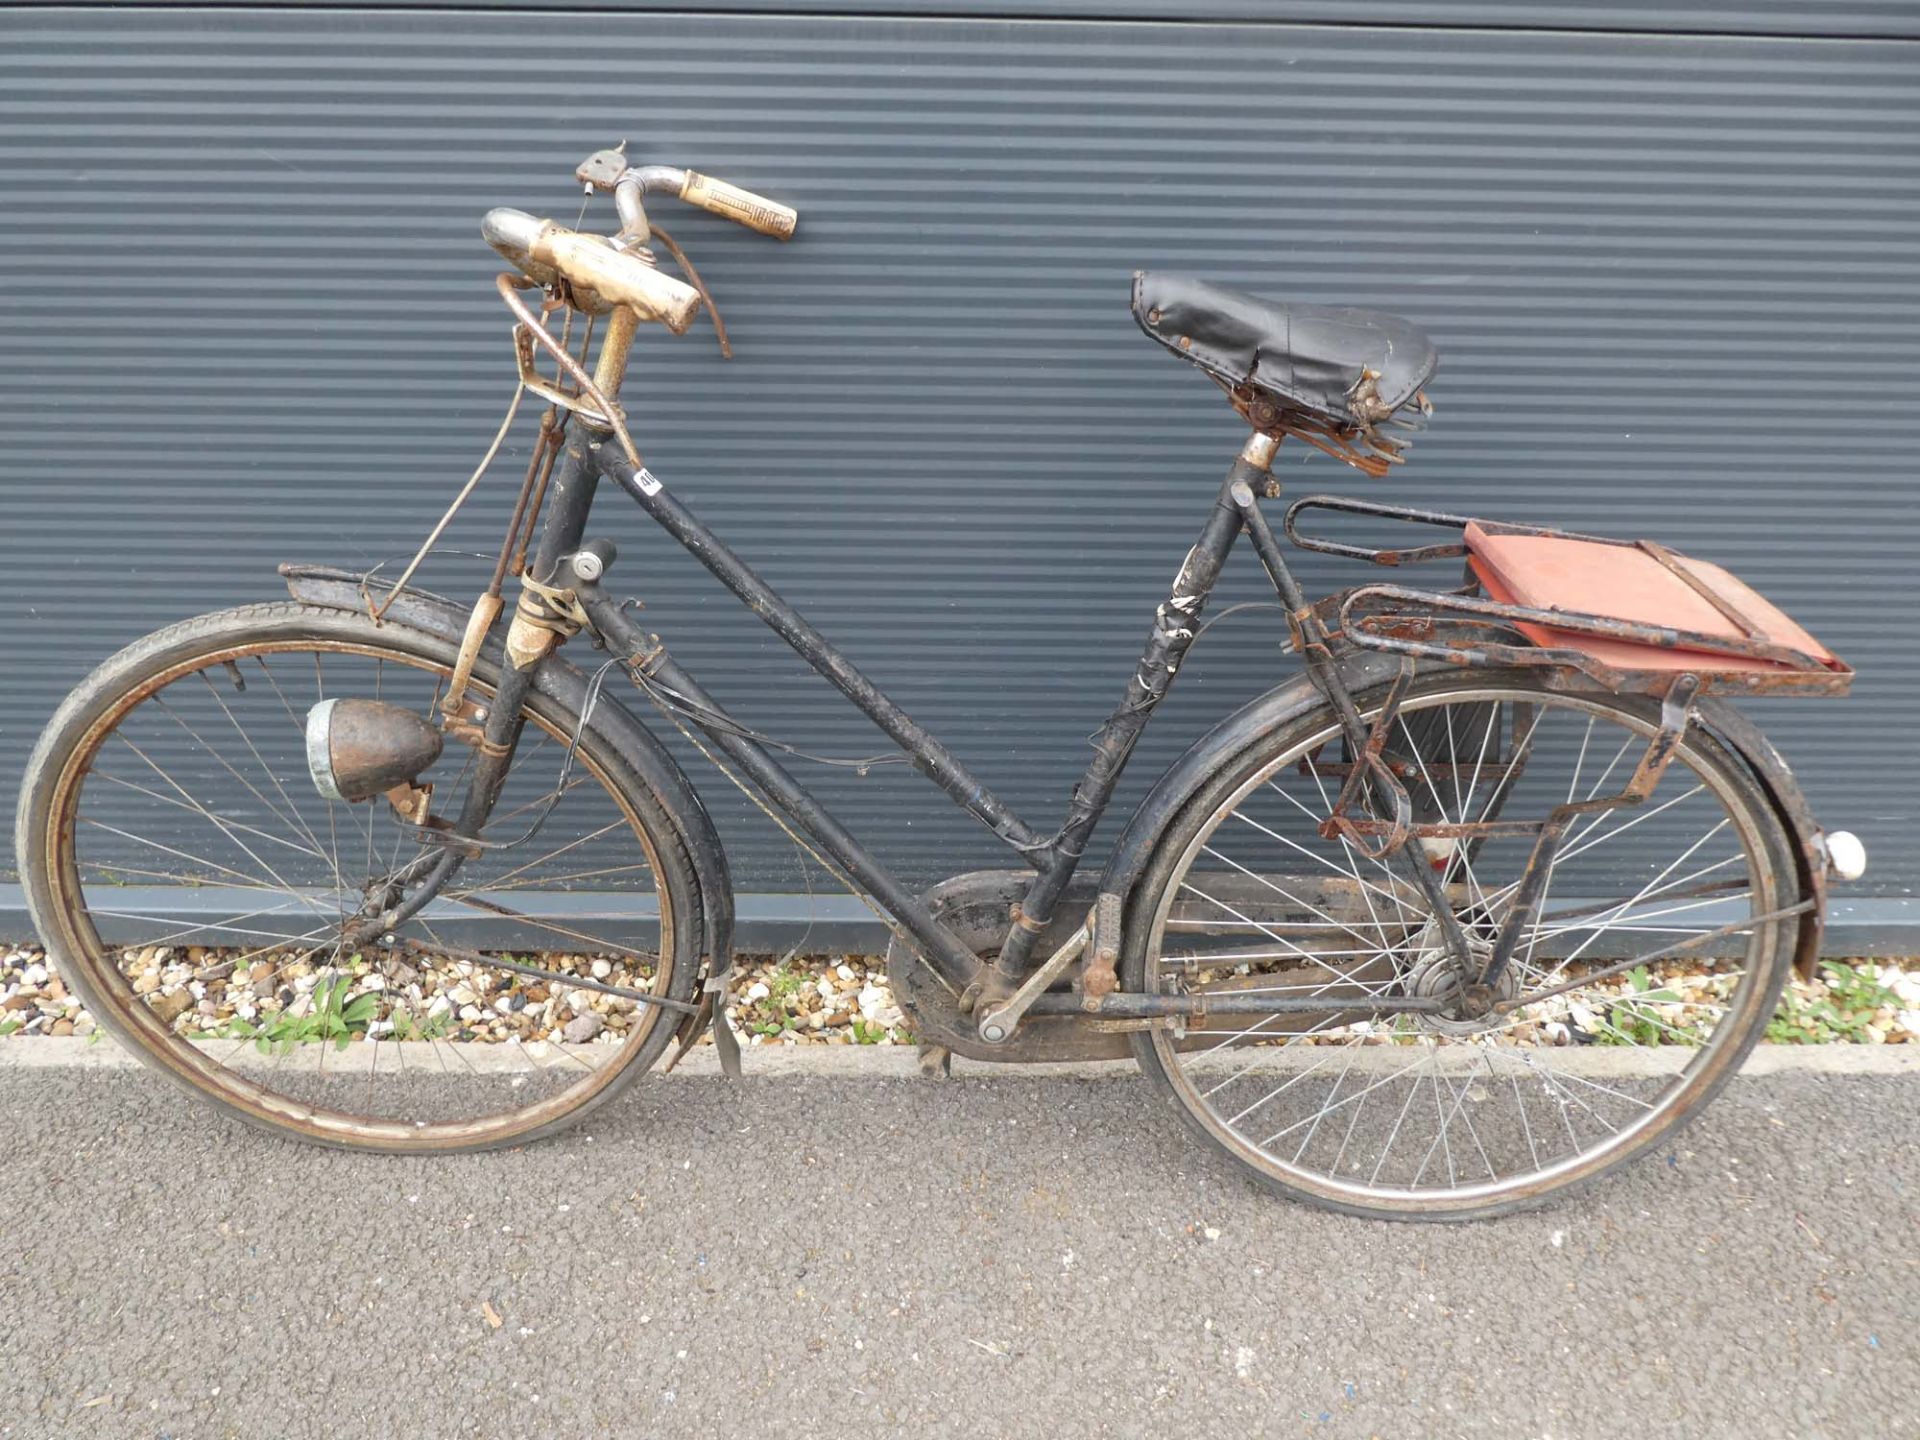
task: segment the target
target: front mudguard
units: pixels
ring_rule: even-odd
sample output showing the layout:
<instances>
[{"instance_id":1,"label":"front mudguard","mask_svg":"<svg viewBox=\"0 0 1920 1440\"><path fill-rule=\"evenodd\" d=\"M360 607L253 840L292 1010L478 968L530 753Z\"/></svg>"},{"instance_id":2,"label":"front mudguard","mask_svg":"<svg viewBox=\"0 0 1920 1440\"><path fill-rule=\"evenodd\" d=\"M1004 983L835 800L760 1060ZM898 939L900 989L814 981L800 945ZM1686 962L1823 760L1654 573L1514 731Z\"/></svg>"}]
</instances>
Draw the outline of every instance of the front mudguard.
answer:
<instances>
[{"instance_id":1,"label":"front mudguard","mask_svg":"<svg viewBox=\"0 0 1920 1440\"><path fill-rule=\"evenodd\" d=\"M1117 906L1126 931L1145 920L1136 910L1138 886L1164 834L1195 790L1249 744L1293 721L1325 702L1304 672L1247 703L1202 736L1161 776L1129 819L1112 850L1098 885L1102 911ZM1709 698L1696 703L1695 722L1748 768L1768 797L1793 848L1799 889L1797 900L1815 902L1800 918L1794 964L1803 976L1811 975L1819 956L1825 918L1827 869L1821 831L1789 766L1751 720L1727 700ZM1338 658L1348 690L1357 696L1390 681L1399 671L1399 657L1363 650L1345 650ZM1442 661L1421 661L1416 672L1422 676L1457 670ZM1119 936L1100 936L1101 948L1123 953Z\"/></svg>"},{"instance_id":2,"label":"front mudguard","mask_svg":"<svg viewBox=\"0 0 1920 1440\"><path fill-rule=\"evenodd\" d=\"M727 858L711 818L685 773L659 739L615 697L602 690L594 705L591 725L650 788L678 832L694 868L701 904L699 1014L682 1019L675 1038L682 1046L696 1037L710 1014L706 1001L711 993L714 1005L732 963L735 904ZM411 629L457 646L465 633L467 614L455 601L432 593L409 589L384 612L384 623ZM279 570L293 598L306 604L365 612L361 575L328 567L284 565ZM589 676L553 651L539 663L533 680L536 691L579 713L586 700ZM480 655L496 667L504 664L501 641L496 634L483 645Z\"/></svg>"}]
</instances>

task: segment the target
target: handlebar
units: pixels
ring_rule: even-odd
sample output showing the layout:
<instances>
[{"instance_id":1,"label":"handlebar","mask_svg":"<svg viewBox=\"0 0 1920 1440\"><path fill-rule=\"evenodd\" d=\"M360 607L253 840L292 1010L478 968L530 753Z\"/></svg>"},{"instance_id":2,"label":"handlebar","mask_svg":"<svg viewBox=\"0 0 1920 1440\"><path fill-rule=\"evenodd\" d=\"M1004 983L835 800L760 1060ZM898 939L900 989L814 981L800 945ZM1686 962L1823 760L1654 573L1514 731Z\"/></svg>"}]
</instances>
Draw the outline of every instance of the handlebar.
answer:
<instances>
[{"instance_id":1,"label":"handlebar","mask_svg":"<svg viewBox=\"0 0 1920 1440\"><path fill-rule=\"evenodd\" d=\"M675 334L685 333L700 303L697 289L657 270L644 261L615 248L606 238L573 231L549 219L543 220L509 207L489 211L483 222L483 236L496 249L537 282L550 285L559 276L610 305L629 305L644 319L661 321Z\"/></svg>"},{"instance_id":2,"label":"handlebar","mask_svg":"<svg viewBox=\"0 0 1920 1440\"><path fill-rule=\"evenodd\" d=\"M581 233L512 208L496 208L485 216L481 232L488 243L537 284L548 286L567 280L576 306L597 312L615 306L628 306L643 319L661 321L675 334L685 333L704 298L697 277L677 246L661 231L661 238L695 283L691 285L657 271L647 259L627 252L622 245L646 245L653 236L641 199L647 192L668 191L684 201L781 241L792 237L799 217L792 208L692 170L660 165L629 167L622 149L597 151L578 167L575 176L590 188L614 191L623 226L617 240ZM726 351L725 336L716 311L715 322Z\"/></svg>"},{"instance_id":3,"label":"handlebar","mask_svg":"<svg viewBox=\"0 0 1920 1440\"><path fill-rule=\"evenodd\" d=\"M591 156L576 169L576 178L591 188L614 191L625 228L645 236L647 226L640 198L649 193L668 192L682 200L772 238L787 240L794 234L798 219L796 210L735 185L687 169L663 165L629 166L622 150L603 150Z\"/></svg>"}]
</instances>

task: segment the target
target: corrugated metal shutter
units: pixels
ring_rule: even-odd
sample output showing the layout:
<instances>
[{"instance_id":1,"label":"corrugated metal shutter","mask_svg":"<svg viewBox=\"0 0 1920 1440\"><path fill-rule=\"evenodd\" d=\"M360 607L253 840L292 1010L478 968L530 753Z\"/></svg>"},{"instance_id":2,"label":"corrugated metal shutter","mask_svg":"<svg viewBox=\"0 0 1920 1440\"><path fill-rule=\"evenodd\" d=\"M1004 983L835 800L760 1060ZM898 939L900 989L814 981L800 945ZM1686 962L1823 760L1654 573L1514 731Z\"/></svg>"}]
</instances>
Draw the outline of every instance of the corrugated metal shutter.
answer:
<instances>
[{"instance_id":1,"label":"corrugated metal shutter","mask_svg":"<svg viewBox=\"0 0 1920 1440\"><path fill-rule=\"evenodd\" d=\"M986 6L975 0L838 0L824 10L844 16L999 17L1072 19L1099 22L1242 23L1553 29L1564 32L1765 35L1871 38L1920 35L1920 14L1902 0L1869 0L1865 3L1823 3L1815 14L1790 0L1712 0L1688 5L1657 3L1593 5L1581 0L1299 0L1209 0L1203 5L1173 0L1005 0ZM707 0L697 8L704 14L776 14L796 8L779 0ZM584 10L578 0L463 0L461 10ZM602 12L658 12L689 9L664 0L601 0L590 8ZM414 0L359 0L359 9L406 9ZM325 0L282 0L298 8L337 9Z\"/></svg>"},{"instance_id":2,"label":"corrugated metal shutter","mask_svg":"<svg viewBox=\"0 0 1920 1440\"><path fill-rule=\"evenodd\" d=\"M476 218L499 202L573 217L572 164L623 135L636 155L697 166L797 204L801 238L784 249L703 217L663 213L721 299L740 357L724 366L705 332L648 344L631 387L648 461L901 700L1048 827L1239 435L1214 389L1138 337L1125 309L1132 268L1179 268L1277 295L1399 310L1440 339L1439 417L1406 475L1377 485L1318 458L1282 466L1290 490L1329 488L1656 536L1732 565L1861 668L1855 701L1769 705L1763 713L1826 817L1867 837L1879 894L1910 895L1916 879L1911 447L1920 424L1905 370L1919 358L1920 51L1906 41L1603 33L1648 19L1648 7L1370 5L1384 19L1579 23L1575 30L479 11L18 10L0 17L0 247L12 282L1 312L0 475L8 649L0 701L0 799L9 804L35 733L63 691L108 650L166 618L274 593L281 558L361 564L406 554L483 446L510 388L510 362ZM655 626L742 716L815 749L869 752L874 735L641 520L607 505L602 519ZM918 780L822 774L817 789L900 872L925 882L1001 855ZM1258 615L1213 633L1134 764L1133 795L1199 727L1277 672L1271 625ZM733 837L744 890L801 889L792 853L717 780L702 780ZM1787 8L1662 12L1670 29L1784 29ZM1851 5L1833 33L1911 33L1905 8ZM506 459L487 523L462 524L453 544L483 550L511 483ZM427 583L469 594L478 562L453 560ZM1259 594L1245 554L1225 601ZM1353 572L1306 565L1318 589ZM791 682L774 700L761 666Z\"/></svg>"}]
</instances>

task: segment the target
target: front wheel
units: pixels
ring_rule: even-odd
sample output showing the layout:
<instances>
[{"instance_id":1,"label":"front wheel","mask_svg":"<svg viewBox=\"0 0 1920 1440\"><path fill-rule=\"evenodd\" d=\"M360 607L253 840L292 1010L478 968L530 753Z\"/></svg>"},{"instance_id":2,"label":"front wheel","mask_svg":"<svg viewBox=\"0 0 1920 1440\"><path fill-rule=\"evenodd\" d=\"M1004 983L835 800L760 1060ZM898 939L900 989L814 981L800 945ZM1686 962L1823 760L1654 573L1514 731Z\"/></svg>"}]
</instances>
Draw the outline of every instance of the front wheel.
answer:
<instances>
[{"instance_id":1,"label":"front wheel","mask_svg":"<svg viewBox=\"0 0 1920 1440\"><path fill-rule=\"evenodd\" d=\"M1744 765L1696 727L1689 731L1654 794L1639 805L1581 815L1564 836L1534 922L1524 930L1491 1014L1383 1012L1366 1008L1376 998L1458 994L1440 927L1400 858L1382 863L1318 829L1339 797L1348 759L1338 720L1323 706L1249 745L1199 788L1164 836L1141 884L1122 974L1128 990L1196 995L1261 992L1324 1000L1327 1009L1267 1017L1212 1014L1178 1028L1164 1021L1134 1037L1138 1059L1196 1133L1281 1193L1346 1212L1392 1218L1469 1218L1520 1208L1608 1171L1670 1138L1733 1074L1771 1017L1790 962L1793 920L1758 920L1798 898L1790 851L1774 811ZM1657 731L1657 708L1632 698L1550 692L1526 676L1445 676L1419 681L1405 700L1385 757L1402 773L1421 822L1542 819L1555 805L1616 794ZM1433 868L1475 954L1487 954L1512 904L1534 837L1505 835L1472 840L1414 839L1408 849ZM1673 955L1673 946L1731 925L1728 937Z\"/></svg>"},{"instance_id":2,"label":"front wheel","mask_svg":"<svg viewBox=\"0 0 1920 1440\"><path fill-rule=\"evenodd\" d=\"M203 616L148 635L102 665L63 704L35 749L19 811L18 857L33 916L55 965L101 1026L166 1076L236 1116L296 1138L350 1148L396 1151L472 1150L535 1139L576 1120L642 1074L670 1041L677 1016L636 996L686 1003L694 984L700 928L698 892L675 823L610 743L589 727L564 785L562 760L579 718L545 696L531 696L511 770L480 838L497 846L468 861L432 903L397 931L352 943L365 919L397 904L425 849L383 799L355 805L323 800L306 772L304 717L327 697L375 698L432 716L456 658L451 644L358 614L282 602ZM432 771L437 813L457 813L474 752L452 739ZM484 704L496 674L483 662L469 693Z\"/></svg>"}]
</instances>

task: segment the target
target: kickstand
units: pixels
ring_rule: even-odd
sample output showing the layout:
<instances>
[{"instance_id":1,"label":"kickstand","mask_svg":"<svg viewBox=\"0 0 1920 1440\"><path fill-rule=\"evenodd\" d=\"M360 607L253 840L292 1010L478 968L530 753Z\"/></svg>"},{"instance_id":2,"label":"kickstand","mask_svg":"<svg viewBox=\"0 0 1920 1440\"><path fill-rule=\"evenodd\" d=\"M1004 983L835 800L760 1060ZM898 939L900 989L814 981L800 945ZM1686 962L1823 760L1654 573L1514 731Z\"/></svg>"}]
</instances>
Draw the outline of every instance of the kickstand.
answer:
<instances>
[{"instance_id":1,"label":"kickstand","mask_svg":"<svg viewBox=\"0 0 1920 1440\"><path fill-rule=\"evenodd\" d=\"M722 997L716 1000L712 1021L712 1026L715 1044L724 1076L729 1079L737 1080L742 1078L741 1052L738 1041L726 1016Z\"/></svg>"},{"instance_id":2,"label":"kickstand","mask_svg":"<svg viewBox=\"0 0 1920 1440\"><path fill-rule=\"evenodd\" d=\"M939 1080L950 1078L952 1054L948 1047L935 1044L920 1044L917 1051L920 1072L924 1078Z\"/></svg>"},{"instance_id":3,"label":"kickstand","mask_svg":"<svg viewBox=\"0 0 1920 1440\"><path fill-rule=\"evenodd\" d=\"M725 1016L726 993L723 979L708 982L714 987L707 991L693 1025L660 1073L671 1073L698 1041L702 1032L710 1028L724 1076L729 1079L742 1079L741 1051L737 1040Z\"/></svg>"}]
</instances>

